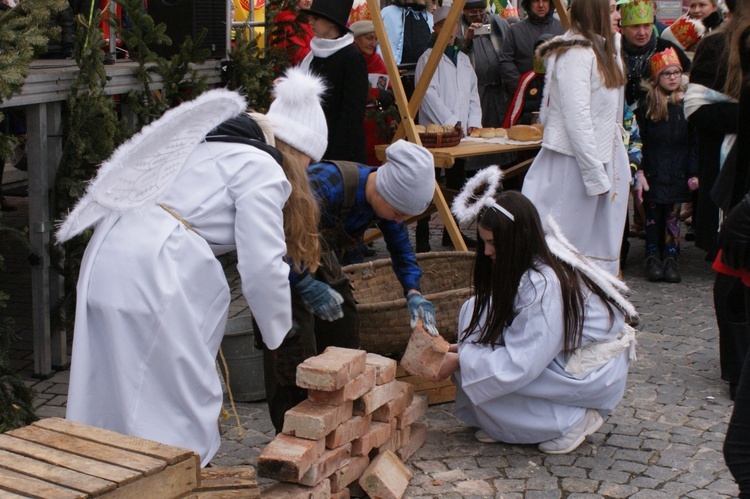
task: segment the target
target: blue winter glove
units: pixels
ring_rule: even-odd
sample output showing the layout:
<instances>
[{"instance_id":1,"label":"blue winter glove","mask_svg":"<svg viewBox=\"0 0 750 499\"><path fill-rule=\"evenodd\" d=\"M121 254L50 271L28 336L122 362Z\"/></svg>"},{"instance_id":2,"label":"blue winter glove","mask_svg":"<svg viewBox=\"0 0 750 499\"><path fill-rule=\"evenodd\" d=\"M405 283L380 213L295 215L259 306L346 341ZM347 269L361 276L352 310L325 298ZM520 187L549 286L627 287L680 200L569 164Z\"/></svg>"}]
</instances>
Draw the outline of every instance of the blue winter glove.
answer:
<instances>
[{"instance_id":1,"label":"blue winter glove","mask_svg":"<svg viewBox=\"0 0 750 499\"><path fill-rule=\"evenodd\" d=\"M330 321L340 319L345 315L341 306L344 300L341 295L327 284L317 280L309 274L295 284L295 288L310 311L323 320Z\"/></svg>"},{"instance_id":2,"label":"blue winter glove","mask_svg":"<svg viewBox=\"0 0 750 499\"><path fill-rule=\"evenodd\" d=\"M410 315L410 327L415 328L420 318L422 319L424 329L433 336L438 336L438 332L435 319L435 313L433 304L418 293L413 293L406 296Z\"/></svg>"}]
</instances>

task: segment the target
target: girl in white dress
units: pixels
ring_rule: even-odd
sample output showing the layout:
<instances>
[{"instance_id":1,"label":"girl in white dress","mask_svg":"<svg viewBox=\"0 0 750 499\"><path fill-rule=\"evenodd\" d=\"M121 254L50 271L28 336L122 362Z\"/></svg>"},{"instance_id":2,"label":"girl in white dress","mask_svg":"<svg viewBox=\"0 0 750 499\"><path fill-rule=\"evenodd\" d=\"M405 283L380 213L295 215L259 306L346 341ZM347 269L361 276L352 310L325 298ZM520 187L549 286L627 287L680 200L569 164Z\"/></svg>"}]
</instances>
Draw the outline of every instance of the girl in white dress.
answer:
<instances>
[{"instance_id":1,"label":"girl in white dress","mask_svg":"<svg viewBox=\"0 0 750 499\"><path fill-rule=\"evenodd\" d=\"M120 147L101 168L97 178L57 233L61 242L93 226L94 232L83 258L77 289L77 305L67 410L67 419L192 450L198 452L203 466L207 465L220 446L218 423L223 394L214 362L224 333L231 295L224 271L216 256L236 249L243 293L269 348L276 349L292 329L289 264L317 268L320 252L317 234L317 206L308 185L305 168L325 151L327 131L319 97L324 88L318 79L297 71L277 82L277 96L267 116L256 115L254 120L244 113L247 103L236 93L216 89L172 110ZM257 126L268 125L267 134Z\"/></svg>"},{"instance_id":2,"label":"girl in white dress","mask_svg":"<svg viewBox=\"0 0 750 499\"><path fill-rule=\"evenodd\" d=\"M629 348L634 340L624 321L625 313L633 313L632 307L616 289L613 278L578 254L559 234L545 235L537 212L529 200L519 192L509 191L487 200L478 217L478 245L473 274L475 295L463 305L459 318L459 343L451 346L437 378L444 379L453 374L456 385L456 415L468 424L480 428L475 437L482 442L537 443L543 452L557 454L570 453L603 424L603 417L617 405L624 393L629 363Z\"/></svg>"}]
</instances>

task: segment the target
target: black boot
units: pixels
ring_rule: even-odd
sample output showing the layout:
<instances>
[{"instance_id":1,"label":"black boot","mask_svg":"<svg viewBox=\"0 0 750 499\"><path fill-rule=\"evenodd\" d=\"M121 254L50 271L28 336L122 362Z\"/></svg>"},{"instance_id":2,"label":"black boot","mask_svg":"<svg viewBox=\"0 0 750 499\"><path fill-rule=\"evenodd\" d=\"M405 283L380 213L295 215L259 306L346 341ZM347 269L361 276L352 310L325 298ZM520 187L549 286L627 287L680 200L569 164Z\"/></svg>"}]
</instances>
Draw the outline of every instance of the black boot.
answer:
<instances>
[{"instance_id":1,"label":"black boot","mask_svg":"<svg viewBox=\"0 0 750 499\"><path fill-rule=\"evenodd\" d=\"M665 278L664 272L662 269L662 264L660 260L655 256L649 256L646 260L646 269L647 279L652 282L660 281Z\"/></svg>"},{"instance_id":2,"label":"black boot","mask_svg":"<svg viewBox=\"0 0 750 499\"><path fill-rule=\"evenodd\" d=\"M442 235L442 245L445 246L453 247L453 243L447 230L444 227ZM468 249L475 249L477 245L476 239L474 239L461 233L463 239Z\"/></svg>"},{"instance_id":3,"label":"black boot","mask_svg":"<svg viewBox=\"0 0 750 499\"><path fill-rule=\"evenodd\" d=\"M415 249L417 253L422 253L431 252L430 240L429 218L423 218L418 221L415 231L416 249Z\"/></svg>"},{"instance_id":4,"label":"black boot","mask_svg":"<svg viewBox=\"0 0 750 499\"><path fill-rule=\"evenodd\" d=\"M669 283L677 283L681 282L681 277L679 271L679 267L675 258L671 257L667 257L664 261L663 274L665 281Z\"/></svg>"}]
</instances>

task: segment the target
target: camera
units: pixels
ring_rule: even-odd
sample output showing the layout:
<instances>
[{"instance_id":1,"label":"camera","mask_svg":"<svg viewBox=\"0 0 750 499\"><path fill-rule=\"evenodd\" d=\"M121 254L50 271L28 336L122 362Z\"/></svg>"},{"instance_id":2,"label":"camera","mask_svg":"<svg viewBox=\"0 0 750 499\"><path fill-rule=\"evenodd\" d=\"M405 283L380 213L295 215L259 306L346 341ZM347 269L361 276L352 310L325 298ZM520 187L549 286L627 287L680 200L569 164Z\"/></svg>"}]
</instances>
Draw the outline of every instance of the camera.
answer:
<instances>
[{"instance_id":1,"label":"camera","mask_svg":"<svg viewBox=\"0 0 750 499\"><path fill-rule=\"evenodd\" d=\"M474 34L475 36L484 35L489 35L491 32L491 25L489 24L484 24L481 26L473 29Z\"/></svg>"}]
</instances>

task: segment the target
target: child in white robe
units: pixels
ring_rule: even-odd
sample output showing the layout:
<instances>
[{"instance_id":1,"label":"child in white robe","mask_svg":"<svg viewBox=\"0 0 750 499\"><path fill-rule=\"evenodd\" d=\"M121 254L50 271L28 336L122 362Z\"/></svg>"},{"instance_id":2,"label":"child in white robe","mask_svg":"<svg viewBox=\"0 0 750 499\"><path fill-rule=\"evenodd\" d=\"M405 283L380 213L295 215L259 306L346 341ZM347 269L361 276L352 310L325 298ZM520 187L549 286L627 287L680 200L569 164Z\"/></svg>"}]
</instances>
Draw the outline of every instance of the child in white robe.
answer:
<instances>
[{"instance_id":1,"label":"child in white robe","mask_svg":"<svg viewBox=\"0 0 750 499\"><path fill-rule=\"evenodd\" d=\"M519 192L509 191L488 197L478 216L478 242L473 279L476 294L463 305L459 318L459 343L451 346L437 378L444 379L453 374L456 385L456 414L464 423L481 428L475 435L480 442L539 443L539 449L550 454L570 453L603 424L602 416L608 414L624 395L629 362L629 347L633 341L632 330L625 331L625 315L633 312L632 307L618 292L608 275L582 257L563 239L552 239L555 249L553 253L544 234L539 216L532 203ZM465 190L476 192L481 191L472 183Z\"/></svg>"}]
</instances>

